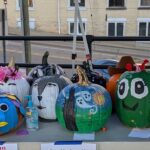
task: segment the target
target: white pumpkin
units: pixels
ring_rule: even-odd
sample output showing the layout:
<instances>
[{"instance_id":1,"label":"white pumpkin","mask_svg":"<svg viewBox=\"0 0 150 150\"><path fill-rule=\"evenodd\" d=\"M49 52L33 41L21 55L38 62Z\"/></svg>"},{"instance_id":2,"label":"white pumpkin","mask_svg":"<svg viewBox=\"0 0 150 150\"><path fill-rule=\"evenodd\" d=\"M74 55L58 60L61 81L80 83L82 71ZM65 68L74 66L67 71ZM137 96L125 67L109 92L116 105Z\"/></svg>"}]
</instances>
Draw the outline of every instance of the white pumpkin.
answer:
<instances>
[{"instance_id":1,"label":"white pumpkin","mask_svg":"<svg viewBox=\"0 0 150 150\"><path fill-rule=\"evenodd\" d=\"M17 96L21 101L22 103L23 101L25 96L30 94L29 93L30 86L26 79L22 77L19 79L15 79L17 80L10 79L6 82L0 82L0 91L7 92L11 93Z\"/></svg>"},{"instance_id":2,"label":"white pumpkin","mask_svg":"<svg viewBox=\"0 0 150 150\"><path fill-rule=\"evenodd\" d=\"M18 67L17 69L15 66L14 58L12 58L8 66L6 67L0 67L0 91L7 92L8 92L15 95L22 101L23 101L24 97L29 94L30 86L27 80L23 77L21 72L18 71Z\"/></svg>"},{"instance_id":3,"label":"white pumpkin","mask_svg":"<svg viewBox=\"0 0 150 150\"><path fill-rule=\"evenodd\" d=\"M69 81L65 79L67 78L62 77L64 76L56 75L54 76L48 76L42 77L36 80L35 81L32 86L31 90L32 94L32 100L35 107L36 105L39 115L39 117L48 120L56 120L56 115L55 110L56 100L61 90L72 82Z\"/></svg>"}]
</instances>

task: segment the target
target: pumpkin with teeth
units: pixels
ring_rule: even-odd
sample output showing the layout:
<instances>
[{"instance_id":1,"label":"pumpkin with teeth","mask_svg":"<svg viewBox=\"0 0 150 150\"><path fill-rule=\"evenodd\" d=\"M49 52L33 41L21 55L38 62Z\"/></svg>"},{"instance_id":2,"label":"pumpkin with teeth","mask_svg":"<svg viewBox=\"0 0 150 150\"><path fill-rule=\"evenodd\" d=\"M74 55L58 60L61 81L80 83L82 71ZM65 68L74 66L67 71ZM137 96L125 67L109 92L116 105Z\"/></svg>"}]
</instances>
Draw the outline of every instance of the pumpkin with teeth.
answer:
<instances>
[{"instance_id":1,"label":"pumpkin with teeth","mask_svg":"<svg viewBox=\"0 0 150 150\"><path fill-rule=\"evenodd\" d=\"M0 93L0 135L7 133L17 128L23 123L24 119L25 111L22 105L21 104L20 100L14 95L7 93Z\"/></svg>"},{"instance_id":2,"label":"pumpkin with teeth","mask_svg":"<svg viewBox=\"0 0 150 150\"><path fill-rule=\"evenodd\" d=\"M139 70L139 66L137 71L128 71L121 75L121 76L117 84L116 99L116 108L117 114L122 123L128 126L132 127L136 127L141 128L150 127L150 93L149 95L150 89L150 72L143 69L143 64L142 64L140 69Z\"/></svg>"},{"instance_id":3,"label":"pumpkin with teeth","mask_svg":"<svg viewBox=\"0 0 150 150\"><path fill-rule=\"evenodd\" d=\"M33 103L37 108L39 115L39 117L45 120L49 121L56 120L55 106L57 97L60 91L66 86L72 82L64 76L56 75L54 76L48 76L42 77L34 81L33 85L32 86L31 91Z\"/></svg>"},{"instance_id":4,"label":"pumpkin with teeth","mask_svg":"<svg viewBox=\"0 0 150 150\"><path fill-rule=\"evenodd\" d=\"M28 78L32 79L34 81L39 78L45 76L49 76L57 74L64 75L65 75L65 73L63 69L59 66L55 64L49 65L48 63L48 59L49 53L50 52L46 51L43 56L42 61L42 65L37 66L33 68L32 69L28 74Z\"/></svg>"},{"instance_id":5,"label":"pumpkin with teeth","mask_svg":"<svg viewBox=\"0 0 150 150\"><path fill-rule=\"evenodd\" d=\"M57 99L56 106L56 112L58 120L62 126L72 131L78 131L76 132L86 133L96 131L103 127L110 116L111 115L112 105L110 96L106 89L99 85L95 84L91 84L88 80L85 72L82 68L78 66L77 68L77 72L79 77L79 82L71 85L69 85L62 90Z\"/></svg>"}]
</instances>

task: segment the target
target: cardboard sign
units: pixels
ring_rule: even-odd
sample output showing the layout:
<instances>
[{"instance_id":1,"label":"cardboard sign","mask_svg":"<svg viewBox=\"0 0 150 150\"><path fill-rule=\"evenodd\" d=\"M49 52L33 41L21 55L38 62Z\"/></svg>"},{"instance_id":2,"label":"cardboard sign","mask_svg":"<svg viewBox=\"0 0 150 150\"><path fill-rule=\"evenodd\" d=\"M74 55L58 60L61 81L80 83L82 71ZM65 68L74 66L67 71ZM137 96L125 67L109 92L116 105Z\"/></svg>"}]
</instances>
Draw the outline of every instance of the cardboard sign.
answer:
<instances>
[{"instance_id":1,"label":"cardboard sign","mask_svg":"<svg viewBox=\"0 0 150 150\"><path fill-rule=\"evenodd\" d=\"M13 144L15 143L11 144L6 144L0 145L0 150L18 150L17 144Z\"/></svg>"},{"instance_id":2,"label":"cardboard sign","mask_svg":"<svg viewBox=\"0 0 150 150\"><path fill-rule=\"evenodd\" d=\"M77 144L73 142L71 144L71 142L67 144L64 143L60 144L62 143L58 144L52 143L41 144L41 150L96 150L96 144L92 144L86 143Z\"/></svg>"}]
</instances>

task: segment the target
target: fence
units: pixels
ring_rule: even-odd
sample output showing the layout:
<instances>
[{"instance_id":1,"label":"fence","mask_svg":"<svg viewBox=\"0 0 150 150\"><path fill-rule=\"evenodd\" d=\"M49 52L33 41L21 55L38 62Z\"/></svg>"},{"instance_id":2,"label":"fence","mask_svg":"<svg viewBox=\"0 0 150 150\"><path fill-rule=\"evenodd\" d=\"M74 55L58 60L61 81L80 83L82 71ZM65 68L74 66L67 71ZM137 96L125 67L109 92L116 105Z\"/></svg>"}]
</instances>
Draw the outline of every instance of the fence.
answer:
<instances>
[{"instance_id":1,"label":"fence","mask_svg":"<svg viewBox=\"0 0 150 150\"><path fill-rule=\"evenodd\" d=\"M0 41L9 41L7 40L14 41L23 41L21 40L28 41L73 41L73 36L0 36ZM150 41L150 37L144 37L130 36L118 37L114 37L98 36L88 35L86 36L89 48L92 57L92 43L95 41ZM15 64L18 65L20 67L31 68L42 64L28 64L19 63ZM93 68L98 69L107 69L108 65L93 65ZM69 69L73 67L72 66L71 64L57 64L59 65L63 68ZM78 36L77 39L77 41L83 41L83 38L80 36ZM1 66L3 66L7 65L7 63L0 63ZM150 69L150 66L146 66L147 69Z\"/></svg>"}]
</instances>

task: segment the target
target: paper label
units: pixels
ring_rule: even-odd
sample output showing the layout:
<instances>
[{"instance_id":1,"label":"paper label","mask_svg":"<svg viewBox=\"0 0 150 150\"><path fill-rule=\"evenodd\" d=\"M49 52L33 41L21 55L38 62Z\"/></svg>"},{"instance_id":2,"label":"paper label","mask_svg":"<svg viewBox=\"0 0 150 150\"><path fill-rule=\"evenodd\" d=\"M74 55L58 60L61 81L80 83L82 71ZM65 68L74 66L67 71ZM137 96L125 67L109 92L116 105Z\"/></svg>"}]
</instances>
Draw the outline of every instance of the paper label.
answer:
<instances>
[{"instance_id":1,"label":"paper label","mask_svg":"<svg viewBox=\"0 0 150 150\"><path fill-rule=\"evenodd\" d=\"M79 144L74 144L76 145L72 144L64 145L65 144L59 145L55 145L54 143L51 143L47 144L41 144L41 150L96 150L96 144L87 144L89 143L85 144L87 143Z\"/></svg>"},{"instance_id":2,"label":"paper label","mask_svg":"<svg viewBox=\"0 0 150 150\"><path fill-rule=\"evenodd\" d=\"M4 145L0 145L0 150L18 150L17 144L2 144Z\"/></svg>"}]
</instances>

